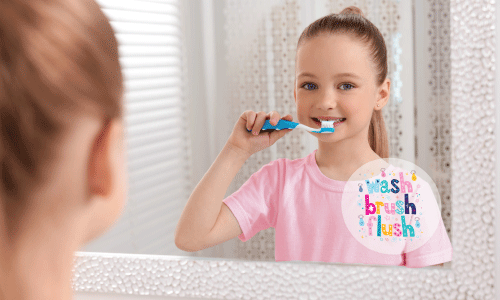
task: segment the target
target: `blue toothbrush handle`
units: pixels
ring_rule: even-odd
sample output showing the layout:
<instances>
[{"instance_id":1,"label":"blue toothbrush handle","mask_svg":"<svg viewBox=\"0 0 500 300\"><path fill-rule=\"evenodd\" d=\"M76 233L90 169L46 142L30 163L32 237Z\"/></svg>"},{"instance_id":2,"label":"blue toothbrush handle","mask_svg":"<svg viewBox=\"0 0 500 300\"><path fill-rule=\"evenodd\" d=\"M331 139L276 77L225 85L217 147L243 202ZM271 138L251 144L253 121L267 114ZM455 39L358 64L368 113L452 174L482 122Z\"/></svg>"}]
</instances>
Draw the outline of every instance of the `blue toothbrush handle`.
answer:
<instances>
[{"instance_id":1,"label":"blue toothbrush handle","mask_svg":"<svg viewBox=\"0 0 500 300\"><path fill-rule=\"evenodd\" d=\"M270 121L268 120L266 120L262 128L261 129L261 133L263 130L267 130L271 129L275 130L290 129L294 129L299 123L294 122L281 119L280 119L277 124L276 126L271 125ZM245 129L249 132L251 132L251 130Z\"/></svg>"}]
</instances>

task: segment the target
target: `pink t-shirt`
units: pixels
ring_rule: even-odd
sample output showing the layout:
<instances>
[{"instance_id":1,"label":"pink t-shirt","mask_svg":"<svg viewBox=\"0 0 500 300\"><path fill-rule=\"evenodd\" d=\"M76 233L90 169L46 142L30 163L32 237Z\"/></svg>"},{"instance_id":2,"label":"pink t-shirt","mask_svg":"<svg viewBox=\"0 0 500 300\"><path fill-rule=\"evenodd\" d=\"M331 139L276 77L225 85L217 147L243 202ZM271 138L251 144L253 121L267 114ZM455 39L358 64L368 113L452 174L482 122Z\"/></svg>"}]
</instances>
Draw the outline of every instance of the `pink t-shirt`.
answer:
<instances>
[{"instance_id":1,"label":"pink t-shirt","mask_svg":"<svg viewBox=\"0 0 500 300\"><path fill-rule=\"evenodd\" d=\"M452 261L452 247L440 214L437 229L425 244L410 252L397 254L384 254L371 250L354 238L344 221L341 205L342 195L346 181L338 181L328 178L320 170L314 157L317 149L306 157L293 160L282 158L270 162L255 173L235 192L223 200L232 212L240 225L242 232L238 237L244 243L258 232L271 227L275 228L275 261L307 261L391 265L418 268Z\"/></svg>"}]
</instances>

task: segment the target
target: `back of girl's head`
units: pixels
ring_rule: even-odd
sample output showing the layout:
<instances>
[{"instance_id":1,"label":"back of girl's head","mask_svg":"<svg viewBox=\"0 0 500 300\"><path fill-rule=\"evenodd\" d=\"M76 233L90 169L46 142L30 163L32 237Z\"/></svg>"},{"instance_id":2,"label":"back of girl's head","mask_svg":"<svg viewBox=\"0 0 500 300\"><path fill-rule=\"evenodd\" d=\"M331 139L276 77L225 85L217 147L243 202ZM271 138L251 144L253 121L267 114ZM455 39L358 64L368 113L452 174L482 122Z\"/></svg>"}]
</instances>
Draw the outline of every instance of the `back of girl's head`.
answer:
<instances>
[{"instance_id":1,"label":"back of girl's head","mask_svg":"<svg viewBox=\"0 0 500 300\"><path fill-rule=\"evenodd\" d=\"M388 70L386 45L383 36L375 25L366 18L360 9L354 6L350 6L341 11L339 14L331 14L317 20L305 28L298 40L297 49L304 43L313 38L325 34L343 34L351 36L357 39L367 47L372 64L376 73L375 80L375 84L378 88L386 79ZM381 110L375 110L372 115L368 135L369 142L372 149L382 158L387 158L389 155L389 148L387 134Z\"/></svg>"},{"instance_id":2,"label":"back of girl's head","mask_svg":"<svg viewBox=\"0 0 500 300\"><path fill-rule=\"evenodd\" d=\"M42 180L49 180L45 173L46 168L58 159L58 143L76 124L80 116L97 116L103 120L122 119L122 102L123 86L121 68L119 63L117 43L110 23L94 0L10 0L0 2L0 182L0 203L6 205L23 206L26 198L35 187L42 184Z\"/></svg>"}]
</instances>

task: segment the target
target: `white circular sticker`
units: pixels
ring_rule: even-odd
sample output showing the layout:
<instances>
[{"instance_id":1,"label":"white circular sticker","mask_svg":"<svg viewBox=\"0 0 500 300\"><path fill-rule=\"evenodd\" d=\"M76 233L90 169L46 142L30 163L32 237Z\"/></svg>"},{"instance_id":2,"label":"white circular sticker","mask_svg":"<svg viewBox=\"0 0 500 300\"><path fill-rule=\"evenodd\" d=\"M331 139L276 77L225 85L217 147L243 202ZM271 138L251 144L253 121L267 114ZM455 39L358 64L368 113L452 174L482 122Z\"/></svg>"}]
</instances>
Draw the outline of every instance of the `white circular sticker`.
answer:
<instances>
[{"instance_id":1,"label":"white circular sticker","mask_svg":"<svg viewBox=\"0 0 500 300\"><path fill-rule=\"evenodd\" d=\"M400 159L391 158L372 161L356 170L344 187L342 198L342 214L348 229L357 240L371 250L385 254L398 254L410 252L417 249L426 243L432 236L436 230L441 217L440 210L440 198L434 183L424 171L412 163Z\"/></svg>"}]
</instances>

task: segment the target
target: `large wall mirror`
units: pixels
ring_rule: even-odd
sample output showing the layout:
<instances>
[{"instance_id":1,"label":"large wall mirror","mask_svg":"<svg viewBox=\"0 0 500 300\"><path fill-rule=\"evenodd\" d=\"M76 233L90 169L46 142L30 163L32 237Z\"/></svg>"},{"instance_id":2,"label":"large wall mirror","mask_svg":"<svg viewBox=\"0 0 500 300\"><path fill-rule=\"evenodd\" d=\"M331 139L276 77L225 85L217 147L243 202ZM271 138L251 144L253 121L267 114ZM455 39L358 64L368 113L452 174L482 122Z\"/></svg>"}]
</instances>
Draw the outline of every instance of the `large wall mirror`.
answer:
<instances>
[{"instance_id":1,"label":"large wall mirror","mask_svg":"<svg viewBox=\"0 0 500 300\"><path fill-rule=\"evenodd\" d=\"M229 136L237 119L244 110L265 111L277 110L283 115L292 114L297 121L293 94L295 52L298 38L304 28L313 21L330 13L338 13L348 5L356 5L380 30L386 42L388 53L388 76L391 80L391 98L383 110L389 138L390 156L414 162L431 176L441 192L443 220L451 237L450 176L450 61L449 12L449 2L442 2L439 8L427 1L281 1L251 1L229 0L225 1L167 1L163 10L152 12L130 12L129 20L116 8L105 6L111 2L106 1L103 10L117 28L120 54L127 89L125 97L127 129L129 183L129 198L123 216L110 231L87 246L84 251L99 252L230 258L249 260L274 260L274 227L261 231L245 243L235 239L201 251L188 252L178 249L174 242L175 227L190 194L213 162ZM238 189L250 176L272 160L283 157L291 159L302 158L317 148L317 139L309 133L296 130L269 148L254 154L246 162L228 189L226 197ZM147 23L140 27L126 27L126 22L145 22L148 13L152 32L146 35Z\"/></svg>"},{"instance_id":2,"label":"large wall mirror","mask_svg":"<svg viewBox=\"0 0 500 300\"><path fill-rule=\"evenodd\" d=\"M237 238L197 252L181 251L174 243L175 228L186 202L194 188L208 170L227 140L238 117L246 110L278 111L283 115L292 114L297 120L293 98L294 62L297 40L303 29L314 20L352 5L356 6L382 31L388 50L388 76L391 80L391 97L383 111L389 137L390 156L413 162L429 174L440 192L442 218L454 250L453 261L442 266L424 268L433 273L416 280L418 286L433 276L445 287L465 283L482 287L483 295L492 293L492 269L488 267L490 249L485 239L493 239L493 228L474 249L479 256L467 260L460 250L469 252L463 236L457 236L458 220L474 220L492 227L493 214L479 210L476 215L463 215L454 205L474 192L457 183L474 162L460 159L469 151L461 144L472 145L478 138L470 136L468 141L460 141L461 135L452 140L452 129L462 126L453 119L453 112L472 104L465 93L472 93L465 70L474 69L456 64L461 73L452 76L452 43L454 34L457 41L466 40L468 22L452 27L451 16L462 17L464 6L478 7L478 13L493 15L494 5L485 0L466 1L471 5L459 4L452 0L222 0L173 0L157 1L135 0L121 1L97 0L116 32L126 87L125 96L128 152L129 196L123 215L108 232L81 249L78 270L83 274L93 268L89 261L111 262L148 269L147 278L153 278L154 268L167 279L157 279L135 289L122 283L102 289L76 284L81 291L136 293L148 290L155 282L166 287L154 289L156 295L199 295L196 285L173 285L169 277L178 273L181 283L190 281L180 274L198 264L204 271L219 274L220 267L237 278L242 270L278 268L279 264L265 264L274 261L274 228L262 230L244 244ZM227 190L226 197L236 191L252 174L271 161L283 157L291 159L303 158L317 148L317 139L305 132L293 131L271 147L255 154L248 159ZM389 278L394 271L402 278L409 278L412 271L401 267L365 266L295 262L282 264L286 270L328 271L333 279L347 269L357 278L366 272ZM494 52L494 44L487 42L491 19L471 15L484 23L474 23L478 28L474 43L488 50L477 53L475 70L494 70L494 66L486 63ZM488 285L454 275L455 266L470 272L471 259ZM396 285L385 290L396 295L410 286L397 279ZM486 135L492 135L495 121L478 122ZM453 105L452 83L465 86ZM485 102L493 104L493 92L489 89L481 94ZM493 203L492 193L484 201L465 205L475 212L472 205ZM421 297L431 293L432 288L422 287ZM235 297L242 295L234 288ZM468 52L458 52L467 58ZM215 291L206 295L220 295ZM476 121L482 116L471 116ZM490 142L486 149L493 149Z\"/></svg>"}]
</instances>

